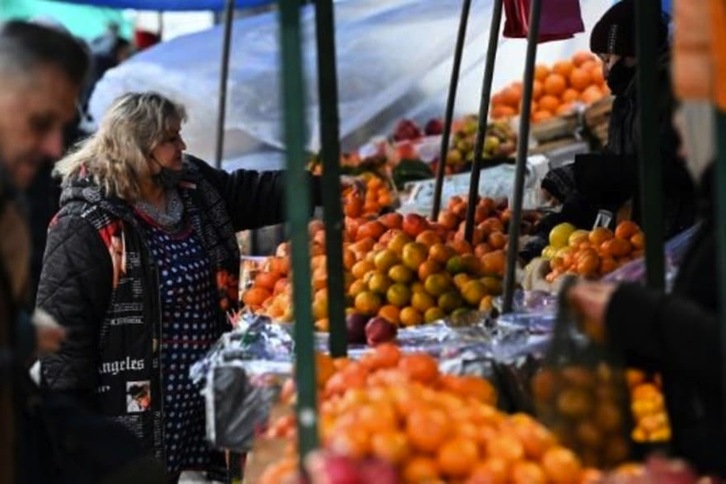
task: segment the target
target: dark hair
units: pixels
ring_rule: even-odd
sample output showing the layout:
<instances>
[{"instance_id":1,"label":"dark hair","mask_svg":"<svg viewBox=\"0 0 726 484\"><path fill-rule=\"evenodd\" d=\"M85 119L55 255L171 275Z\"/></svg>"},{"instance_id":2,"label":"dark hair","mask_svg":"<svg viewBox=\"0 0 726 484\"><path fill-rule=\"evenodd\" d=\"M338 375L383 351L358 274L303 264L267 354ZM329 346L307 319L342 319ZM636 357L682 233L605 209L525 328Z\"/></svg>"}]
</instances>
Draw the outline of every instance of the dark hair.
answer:
<instances>
[{"instance_id":1,"label":"dark hair","mask_svg":"<svg viewBox=\"0 0 726 484\"><path fill-rule=\"evenodd\" d=\"M89 70L89 57L88 52L84 45L69 34L57 30L32 23L21 21L8 21L0 25L0 72L27 73L42 66L53 66L61 72L73 83L79 85L84 83Z\"/></svg>"},{"instance_id":2,"label":"dark hair","mask_svg":"<svg viewBox=\"0 0 726 484\"><path fill-rule=\"evenodd\" d=\"M134 398L140 398L145 397L148 393L148 387L145 385L138 385L134 384L129 387L128 391L128 395Z\"/></svg>"}]
</instances>

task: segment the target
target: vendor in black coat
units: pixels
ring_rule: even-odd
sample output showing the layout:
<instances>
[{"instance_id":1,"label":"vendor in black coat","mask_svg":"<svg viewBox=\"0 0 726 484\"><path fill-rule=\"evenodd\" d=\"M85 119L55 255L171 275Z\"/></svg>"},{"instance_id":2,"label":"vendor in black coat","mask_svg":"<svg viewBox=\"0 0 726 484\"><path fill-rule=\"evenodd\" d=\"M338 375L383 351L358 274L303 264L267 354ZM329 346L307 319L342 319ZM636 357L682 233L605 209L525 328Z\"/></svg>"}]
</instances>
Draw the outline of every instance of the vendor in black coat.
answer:
<instances>
[{"instance_id":1,"label":"vendor in black coat","mask_svg":"<svg viewBox=\"0 0 726 484\"><path fill-rule=\"evenodd\" d=\"M569 294L571 302L584 318L604 326L607 342L613 348L622 352L629 366L660 373L663 380L665 400L671 424L673 451L686 459L702 473L726 475L726 421L724 417L725 404L723 389L723 357L720 334L718 289L714 196L714 168L712 164L704 171L689 155L689 166L693 175L701 179L699 216L701 225L682 263L672 294L666 294L634 284L583 283L574 287ZM700 143L707 139L710 127L696 130ZM706 106L700 116L708 117L710 108Z\"/></svg>"},{"instance_id":2,"label":"vendor in black coat","mask_svg":"<svg viewBox=\"0 0 726 484\"><path fill-rule=\"evenodd\" d=\"M639 137L639 111L636 84L637 60L635 50L635 13L633 0L624 0L614 5L596 24L591 34L590 47L603 61L604 76L614 99L608 127L608 143L602 153L577 156L574 164L552 170L542 183L542 188L562 203L561 211L545 217L541 222L534 240L527 245L520 255L526 263L539 255L547 244L549 231L560 223L568 222L581 229L591 230L601 209L612 215L610 225L614 228L618 215L640 222L640 204L638 180L639 164L637 157ZM660 50L657 83L652 90L657 95L659 128L658 137L663 167L665 230L665 237L671 237L692 225L695 214L695 189L682 160L677 154L679 138L671 123L675 104L670 83L670 60L668 36L668 19L664 16L659 26L658 35Z\"/></svg>"}]
</instances>

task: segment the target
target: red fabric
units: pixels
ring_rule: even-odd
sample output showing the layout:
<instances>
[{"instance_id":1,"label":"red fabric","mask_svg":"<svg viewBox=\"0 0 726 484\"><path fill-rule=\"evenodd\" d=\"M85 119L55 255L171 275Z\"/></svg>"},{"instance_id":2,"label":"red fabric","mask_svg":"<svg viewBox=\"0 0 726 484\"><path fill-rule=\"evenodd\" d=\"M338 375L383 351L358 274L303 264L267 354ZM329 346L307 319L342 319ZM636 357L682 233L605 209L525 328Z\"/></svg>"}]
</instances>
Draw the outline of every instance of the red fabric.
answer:
<instances>
[{"instance_id":1,"label":"red fabric","mask_svg":"<svg viewBox=\"0 0 726 484\"><path fill-rule=\"evenodd\" d=\"M542 0L542 5L538 43L571 38L576 34L584 31L584 26L581 15L579 0ZM503 36L513 38L527 38L529 29L530 0L503 0L504 11L506 17Z\"/></svg>"},{"instance_id":2,"label":"red fabric","mask_svg":"<svg viewBox=\"0 0 726 484\"><path fill-rule=\"evenodd\" d=\"M146 31L140 30L136 30L134 34L134 42L138 50L143 50L152 46L158 43L160 39L159 35L151 33Z\"/></svg>"}]
</instances>

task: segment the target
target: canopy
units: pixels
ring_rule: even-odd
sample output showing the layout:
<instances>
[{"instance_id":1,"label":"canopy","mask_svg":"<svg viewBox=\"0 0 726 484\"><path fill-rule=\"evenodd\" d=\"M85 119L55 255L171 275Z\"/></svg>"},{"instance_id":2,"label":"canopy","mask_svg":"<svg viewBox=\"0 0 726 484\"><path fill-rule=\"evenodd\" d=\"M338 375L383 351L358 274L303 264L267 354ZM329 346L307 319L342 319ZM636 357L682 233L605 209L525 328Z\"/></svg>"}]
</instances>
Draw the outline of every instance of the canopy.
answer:
<instances>
[{"instance_id":1,"label":"canopy","mask_svg":"<svg viewBox=\"0 0 726 484\"><path fill-rule=\"evenodd\" d=\"M410 116L420 120L443 115L460 9L460 0L357 0L335 3L336 37L338 60L340 131L344 149L358 148L372 136L389 133L397 120ZM190 151L208 160L213 156L217 106L220 52L222 28L216 27L206 31L177 38L145 51L107 73L97 86L90 103L91 114L98 120L116 96L128 91L157 90L187 105L190 120L183 131ZM233 31L224 156L225 160L261 154L259 164L266 164L284 149L282 138L282 112L279 83L279 39L276 13L269 13L236 21ZM472 113L478 110L492 0L473 0L457 104L458 115ZM303 9L304 50L307 82L309 149L319 149L314 18L312 8ZM503 39L500 46L493 88L498 89L522 76L526 41ZM539 49L538 61L548 63L571 56L576 50L589 48L587 34L566 41L543 44ZM582 0L583 19L588 30L610 5L610 0Z\"/></svg>"},{"instance_id":2,"label":"canopy","mask_svg":"<svg viewBox=\"0 0 726 484\"><path fill-rule=\"evenodd\" d=\"M62 0L63 2L98 6L120 9L152 10L161 11L222 11L225 7L225 0ZM257 7L274 3L274 0L235 0L235 4L236 8L248 8Z\"/></svg>"}]
</instances>

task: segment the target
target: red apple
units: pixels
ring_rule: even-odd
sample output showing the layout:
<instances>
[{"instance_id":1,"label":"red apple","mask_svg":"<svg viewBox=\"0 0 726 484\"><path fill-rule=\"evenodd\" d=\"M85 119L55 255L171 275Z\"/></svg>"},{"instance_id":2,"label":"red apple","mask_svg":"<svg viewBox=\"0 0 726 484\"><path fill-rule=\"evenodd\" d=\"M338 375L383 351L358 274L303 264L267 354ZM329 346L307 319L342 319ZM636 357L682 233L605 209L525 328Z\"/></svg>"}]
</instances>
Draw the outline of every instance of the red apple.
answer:
<instances>
[{"instance_id":1,"label":"red apple","mask_svg":"<svg viewBox=\"0 0 726 484\"><path fill-rule=\"evenodd\" d=\"M410 213L405 215L403 220L402 227L403 231L408 235L413 238L417 236L422 232L430 228L428 220L424 217L418 214Z\"/></svg>"},{"instance_id":2,"label":"red apple","mask_svg":"<svg viewBox=\"0 0 726 484\"><path fill-rule=\"evenodd\" d=\"M357 313L352 313L346 318L347 340L348 344L366 344L366 328L369 318L368 316Z\"/></svg>"},{"instance_id":3,"label":"red apple","mask_svg":"<svg viewBox=\"0 0 726 484\"><path fill-rule=\"evenodd\" d=\"M427 136L433 136L442 134L444 126L442 120L437 118L432 118L434 119L429 120L425 126L424 131Z\"/></svg>"},{"instance_id":4,"label":"red apple","mask_svg":"<svg viewBox=\"0 0 726 484\"><path fill-rule=\"evenodd\" d=\"M395 340L397 333L397 327L381 317L375 317L370 319L365 328L366 339L369 346L375 346L382 343Z\"/></svg>"}]
</instances>

